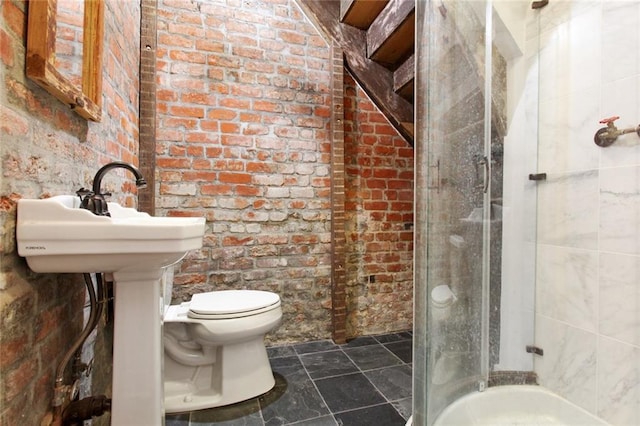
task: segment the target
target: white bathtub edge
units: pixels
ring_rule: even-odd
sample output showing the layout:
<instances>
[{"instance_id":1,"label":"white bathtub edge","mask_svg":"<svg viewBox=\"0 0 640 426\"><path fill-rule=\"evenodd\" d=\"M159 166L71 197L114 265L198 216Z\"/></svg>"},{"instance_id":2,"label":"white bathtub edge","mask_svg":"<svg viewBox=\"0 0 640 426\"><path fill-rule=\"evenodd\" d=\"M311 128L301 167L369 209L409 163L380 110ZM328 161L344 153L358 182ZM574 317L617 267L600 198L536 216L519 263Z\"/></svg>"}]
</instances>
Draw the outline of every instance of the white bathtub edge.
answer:
<instances>
[{"instance_id":1,"label":"white bathtub edge","mask_svg":"<svg viewBox=\"0 0 640 426\"><path fill-rule=\"evenodd\" d=\"M476 392L465 396L450 404L436 419L434 426L451 426L463 424L471 426L478 425L490 425L510 424L516 419L521 425L528 421L533 425L540 424L547 424L571 426L610 426L609 424L580 407L541 386L529 385L508 385L492 387L482 392Z\"/></svg>"}]
</instances>

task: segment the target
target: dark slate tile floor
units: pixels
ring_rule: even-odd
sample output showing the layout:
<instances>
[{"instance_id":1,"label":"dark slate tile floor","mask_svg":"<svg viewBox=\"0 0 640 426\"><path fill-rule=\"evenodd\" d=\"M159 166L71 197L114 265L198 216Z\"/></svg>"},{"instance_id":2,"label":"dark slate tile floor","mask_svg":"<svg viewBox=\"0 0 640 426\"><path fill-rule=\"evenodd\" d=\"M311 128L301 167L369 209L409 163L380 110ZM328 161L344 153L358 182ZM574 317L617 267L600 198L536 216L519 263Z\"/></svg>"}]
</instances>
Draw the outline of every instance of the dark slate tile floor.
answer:
<instances>
[{"instance_id":1,"label":"dark slate tile floor","mask_svg":"<svg viewBox=\"0 0 640 426\"><path fill-rule=\"evenodd\" d=\"M372 425L389 426L404 426L411 413L412 359L412 336L410 331L386 335L359 337L343 345L337 345L328 340L267 348L276 381L274 389L259 397L229 406L180 414L166 415L166 426L200 426L213 425L236 426L265 426L288 425L313 426L368 426Z\"/></svg>"}]
</instances>

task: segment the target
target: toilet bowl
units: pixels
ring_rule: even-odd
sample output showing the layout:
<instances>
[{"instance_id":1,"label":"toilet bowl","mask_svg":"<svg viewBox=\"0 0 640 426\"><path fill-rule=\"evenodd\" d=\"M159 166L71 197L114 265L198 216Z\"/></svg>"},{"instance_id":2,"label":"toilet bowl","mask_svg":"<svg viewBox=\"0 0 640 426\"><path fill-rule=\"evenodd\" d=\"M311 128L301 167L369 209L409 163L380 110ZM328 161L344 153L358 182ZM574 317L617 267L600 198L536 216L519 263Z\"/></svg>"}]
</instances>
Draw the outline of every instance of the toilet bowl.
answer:
<instances>
[{"instance_id":1,"label":"toilet bowl","mask_svg":"<svg viewBox=\"0 0 640 426\"><path fill-rule=\"evenodd\" d=\"M165 307L163 340L164 346L164 371L165 413L174 413L228 405L252 398L269 391L275 383L264 343L264 335L278 326L281 321L282 313L279 295L270 292L250 290L224 290L192 295L191 301Z\"/></svg>"}]
</instances>

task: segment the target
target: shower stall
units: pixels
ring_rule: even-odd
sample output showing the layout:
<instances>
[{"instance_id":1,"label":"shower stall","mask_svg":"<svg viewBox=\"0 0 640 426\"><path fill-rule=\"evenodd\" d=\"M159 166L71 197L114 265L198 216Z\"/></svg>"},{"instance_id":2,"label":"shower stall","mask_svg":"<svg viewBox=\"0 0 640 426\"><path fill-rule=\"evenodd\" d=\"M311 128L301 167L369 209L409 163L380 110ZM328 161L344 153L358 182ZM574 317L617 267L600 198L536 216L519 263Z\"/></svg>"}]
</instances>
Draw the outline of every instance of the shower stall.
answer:
<instances>
[{"instance_id":1,"label":"shower stall","mask_svg":"<svg viewBox=\"0 0 640 426\"><path fill-rule=\"evenodd\" d=\"M613 425L640 425L640 138L636 131L619 132L598 144L604 128L637 129L640 118L640 1L419 0L416 4L416 174L414 352L414 425L432 425L444 409L460 398L496 385L536 383Z\"/></svg>"}]
</instances>

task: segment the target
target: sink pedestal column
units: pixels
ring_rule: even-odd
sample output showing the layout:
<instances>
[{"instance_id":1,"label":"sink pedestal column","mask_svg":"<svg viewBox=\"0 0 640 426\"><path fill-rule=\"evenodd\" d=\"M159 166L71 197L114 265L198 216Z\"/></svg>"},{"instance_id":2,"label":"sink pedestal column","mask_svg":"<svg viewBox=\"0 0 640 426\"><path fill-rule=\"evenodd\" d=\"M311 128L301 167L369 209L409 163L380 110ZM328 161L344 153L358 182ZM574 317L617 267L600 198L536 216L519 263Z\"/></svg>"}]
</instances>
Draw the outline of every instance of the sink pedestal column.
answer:
<instances>
[{"instance_id":1,"label":"sink pedestal column","mask_svg":"<svg viewBox=\"0 0 640 426\"><path fill-rule=\"evenodd\" d=\"M163 355L162 332L162 294L161 283L162 269L150 271L130 272L114 272L115 311L114 318L113 381L111 418L113 426L156 426L164 424L164 398L162 369Z\"/></svg>"}]
</instances>

